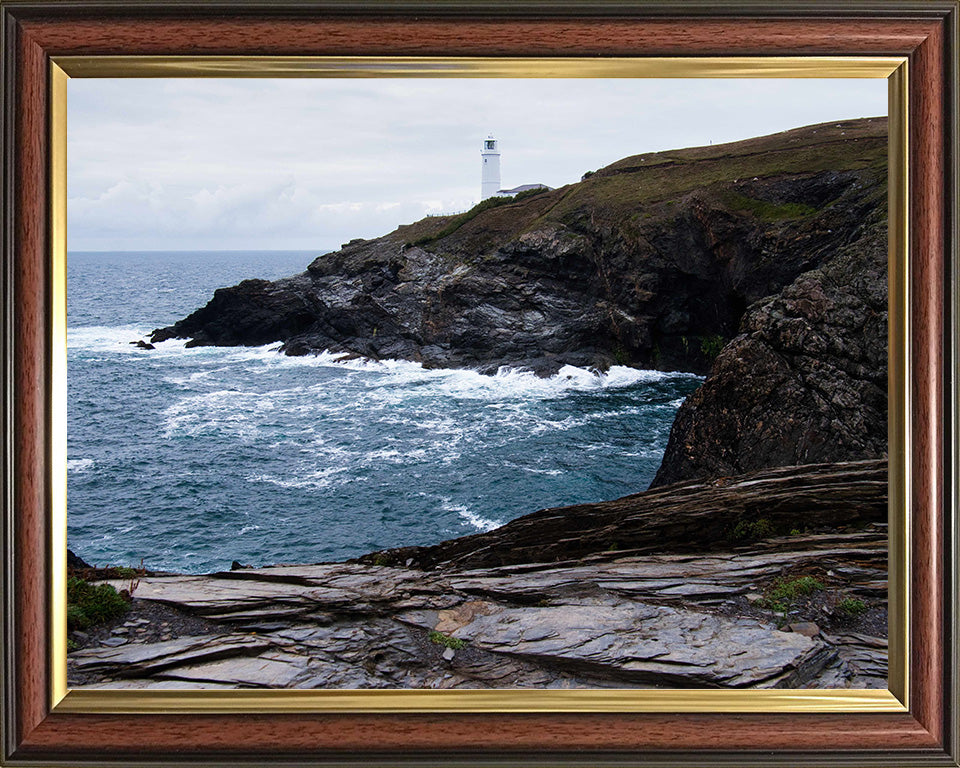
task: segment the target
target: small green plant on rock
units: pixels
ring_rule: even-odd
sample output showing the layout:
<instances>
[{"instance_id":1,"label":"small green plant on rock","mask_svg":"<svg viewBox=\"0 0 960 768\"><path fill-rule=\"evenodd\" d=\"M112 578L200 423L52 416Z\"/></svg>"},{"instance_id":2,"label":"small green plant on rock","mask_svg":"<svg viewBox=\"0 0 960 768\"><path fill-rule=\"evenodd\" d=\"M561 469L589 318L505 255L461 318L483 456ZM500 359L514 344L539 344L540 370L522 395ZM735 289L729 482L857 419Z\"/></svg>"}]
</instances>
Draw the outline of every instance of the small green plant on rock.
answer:
<instances>
[{"instance_id":1,"label":"small green plant on rock","mask_svg":"<svg viewBox=\"0 0 960 768\"><path fill-rule=\"evenodd\" d=\"M760 602L761 606L777 612L786 613L798 598L809 595L824 589L824 584L812 576L803 576L795 579L780 579L776 580Z\"/></svg>"},{"instance_id":2,"label":"small green plant on rock","mask_svg":"<svg viewBox=\"0 0 960 768\"><path fill-rule=\"evenodd\" d=\"M742 519L737 522L732 531L732 538L736 540L755 540L765 538L776 535L776 530L773 524L767 518L760 518L754 521Z\"/></svg>"},{"instance_id":3,"label":"small green plant on rock","mask_svg":"<svg viewBox=\"0 0 960 768\"><path fill-rule=\"evenodd\" d=\"M837 603L836 610L840 614L851 618L859 616L867 611L867 607L864 601L854 598L845 598Z\"/></svg>"},{"instance_id":4,"label":"small green plant on rock","mask_svg":"<svg viewBox=\"0 0 960 768\"><path fill-rule=\"evenodd\" d=\"M434 643L449 648L456 650L462 649L466 645L466 641L446 635L438 631L431 631L429 634L429 640Z\"/></svg>"},{"instance_id":5,"label":"small green plant on rock","mask_svg":"<svg viewBox=\"0 0 960 768\"><path fill-rule=\"evenodd\" d=\"M720 353L726 343L726 339L722 336L718 334L701 337L700 344L701 352L708 361L712 362Z\"/></svg>"},{"instance_id":6,"label":"small green plant on rock","mask_svg":"<svg viewBox=\"0 0 960 768\"><path fill-rule=\"evenodd\" d=\"M91 584L77 577L69 577L67 584L67 622L69 631L80 629L103 623L124 614L128 609L128 602L110 584Z\"/></svg>"},{"instance_id":7,"label":"small green plant on rock","mask_svg":"<svg viewBox=\"0 0 960 768\"><path fill-rule=\"evenodd\" d=\"M655 367L660 365L662 358L662 353L658 343L655 343L652 348L651 355L651 359L652 363Z\"/></svg>"}]
</instances>

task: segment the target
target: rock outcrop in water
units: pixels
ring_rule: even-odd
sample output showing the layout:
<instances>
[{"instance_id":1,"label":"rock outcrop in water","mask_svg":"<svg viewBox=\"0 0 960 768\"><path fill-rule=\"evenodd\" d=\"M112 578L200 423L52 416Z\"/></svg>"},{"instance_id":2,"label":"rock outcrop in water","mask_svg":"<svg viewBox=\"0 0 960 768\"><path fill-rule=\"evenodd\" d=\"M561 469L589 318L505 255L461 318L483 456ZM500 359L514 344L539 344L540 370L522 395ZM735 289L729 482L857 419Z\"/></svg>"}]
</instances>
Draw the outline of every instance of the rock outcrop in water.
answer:
<instances>
[{"instance_id":1,"label":"rock outcrop in water","mask_svg":"<svg viewBox=\"0 0 960 768\"><path fill-rule=\"evenodd\" d=\"M880 461L826 466L782 468L716 482L682 484L606 503L537 512L492 532L415 550L378 552L353 563L289 566L227 571L206 576L148 575L136 587L133 613L69 656L70 684L113 688L216 687L339 688L886 687L886 465ZM690 554L691 536L707 545L705 552Z\"/></svg>"},{"instance_id":2,"label":"rock outcrop in water","mask_svg":"<svg viewBox=\"0 0 960 768\"><path fill-rule=\"evenodd\" d=\"M256 345L280 340L289 355L332 349L377 358L400 357L445 367L527 365L549 372L566 363L607 367L617 361L647 367L705 370L721 341L734 336L745 307L786 287L802 273L827 263L839 248L860 238L866 214L885 205L885 120L873 120L814 127L730 145L630 157L598 171L582 182L493 205L488 201L462 216L428 218L371 241L354 241L337 252L318 257L302 275L273 282L250 280L217 292L209 304L173 326L153 332L153 341L179 336L199 345Z\"/></svg>"},{"instance_id":3,"label":"rock outcrop in water","mask_svg":"<svg viewBox=\"0 0 960 768\"><path fill-rule=\"evenodd\" d=\"M376 239L351 241L339 251L318 257L303 274L276 281L250 280L216 291L210 303L172 326L152 332L151 342L188 337L190 345L259 345L280 341L286 354L301 355L327 350L377 359L402 357L432 367L472 367L490 373L501 365L526 366L545 376L568 364L605 369L613 364L711 373L705 385L680 411L656 485L780 465L879 457L885 453L886 193L886 118L818 125L727 145L627 157L566 188L483 202L465 215L424 219Z\"/></svg>"}]
</instances>

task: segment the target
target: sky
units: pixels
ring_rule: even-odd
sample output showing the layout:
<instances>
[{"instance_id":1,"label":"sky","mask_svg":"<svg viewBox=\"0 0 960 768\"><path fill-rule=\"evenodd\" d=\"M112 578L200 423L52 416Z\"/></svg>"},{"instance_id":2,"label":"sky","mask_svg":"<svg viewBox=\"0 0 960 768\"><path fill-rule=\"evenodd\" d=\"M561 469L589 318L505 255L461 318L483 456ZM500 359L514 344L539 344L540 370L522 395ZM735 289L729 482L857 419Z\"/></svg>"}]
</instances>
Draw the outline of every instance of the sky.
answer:
<instances>
[{"instance_id":1,"label":"sky","mask_svg":"<svg viewBox=\"0 0 960 768\"><path fill-rule=\"evenodd\" d=\"M68 86L68 249L73 250L330 250L355 237L371 238L428 215L465 210L480 200L481 142L491 132L500 143L502 187L541 182L554 188L581 180L582 174L634 154L737 140L820 122L883 115L888 111L886 80L746 79L731 80L557 79L94 79L70 79Z\"/></svg>"}]
</instances>

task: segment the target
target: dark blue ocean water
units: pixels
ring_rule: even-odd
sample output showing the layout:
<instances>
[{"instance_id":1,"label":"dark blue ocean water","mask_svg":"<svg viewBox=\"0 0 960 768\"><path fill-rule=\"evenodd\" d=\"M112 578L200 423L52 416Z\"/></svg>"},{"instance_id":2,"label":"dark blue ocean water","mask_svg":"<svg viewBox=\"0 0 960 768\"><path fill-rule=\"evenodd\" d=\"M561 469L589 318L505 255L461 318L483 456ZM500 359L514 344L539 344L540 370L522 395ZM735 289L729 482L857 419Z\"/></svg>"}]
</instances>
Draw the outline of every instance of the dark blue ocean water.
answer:
<instances>
[{"instance_id":1,"label":"dark blue ocean water","mask_svg":"<svg viewBox=\"0 0 960 768\"><path fill-rule=\"evenodd\" d=\"M214 289L252 277L272 279L302 271L317 252L71 253L68 258L68 541L74 551L93 564L134 565L196 573L228 568L233 559L253 565L338 560L385 547L430 543L483 530L544 507L613 498L645 489L656 472L677 406L699 383L698 377L615 368L603 376L569 367L550 380L511 370L490 377L464 370L425 370L410 362L336 364L327 356L288 359L272 347L185 349L182 342L168 340L153 351L138 350L130 343L204 305Z\"/></svg>"}]
</instances>

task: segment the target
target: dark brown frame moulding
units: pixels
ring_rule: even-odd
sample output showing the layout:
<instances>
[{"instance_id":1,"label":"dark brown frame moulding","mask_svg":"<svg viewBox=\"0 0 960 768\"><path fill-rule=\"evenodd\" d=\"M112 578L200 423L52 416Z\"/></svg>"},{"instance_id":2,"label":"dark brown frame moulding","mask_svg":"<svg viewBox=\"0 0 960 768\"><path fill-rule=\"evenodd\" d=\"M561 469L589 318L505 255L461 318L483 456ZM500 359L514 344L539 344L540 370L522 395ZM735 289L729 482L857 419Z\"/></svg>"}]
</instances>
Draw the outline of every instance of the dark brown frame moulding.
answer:
<instances>
[{"instance_id":1,"label":"dark brown frame moulding","mask_svg":"<svg viewBox=\"0 0 960 768\"><path fill-rule=\"evenodd\" d=\"M583 765L715 765L958 766L957 593L957 120L958 6L956 0L872 0L689 2L403 2L302 2L143 0L120 2L80 0L2 1L2 253L3 511L3 601L2 738L0 762L8 766L97 765ZM429 713L70 714L50 708L50 369L49 82L52 56L133 55L591 57L614 56L905 56L909 67L908 143L910 388L910 506L909 710L883 713Z\"/></svg>"}]
</instances>

